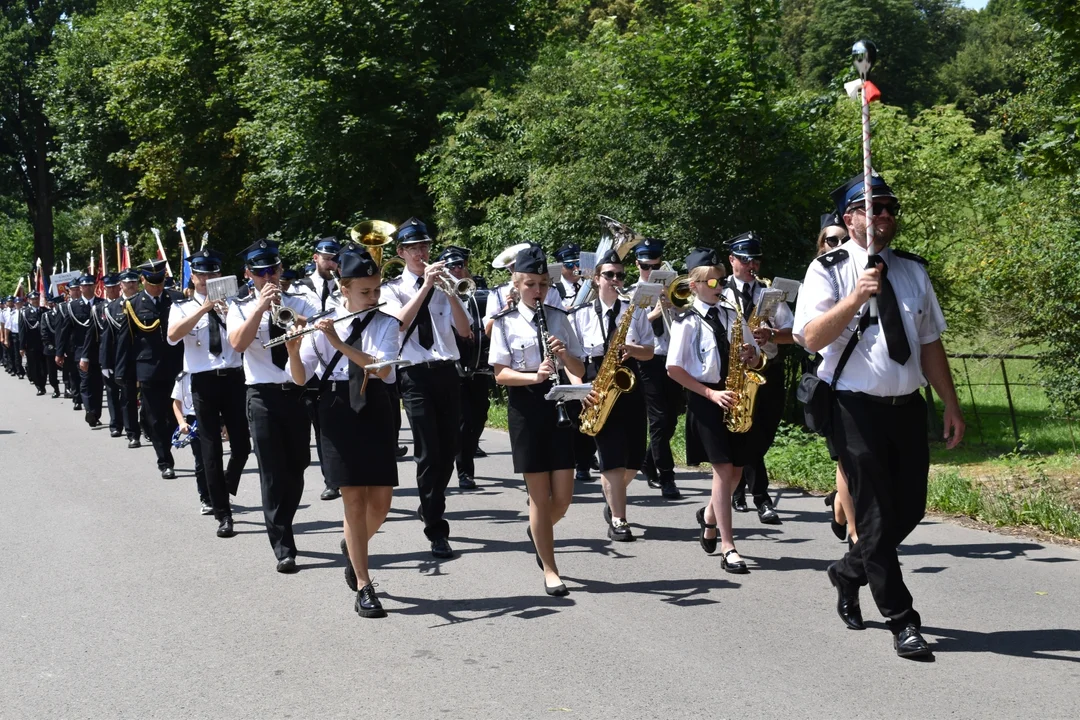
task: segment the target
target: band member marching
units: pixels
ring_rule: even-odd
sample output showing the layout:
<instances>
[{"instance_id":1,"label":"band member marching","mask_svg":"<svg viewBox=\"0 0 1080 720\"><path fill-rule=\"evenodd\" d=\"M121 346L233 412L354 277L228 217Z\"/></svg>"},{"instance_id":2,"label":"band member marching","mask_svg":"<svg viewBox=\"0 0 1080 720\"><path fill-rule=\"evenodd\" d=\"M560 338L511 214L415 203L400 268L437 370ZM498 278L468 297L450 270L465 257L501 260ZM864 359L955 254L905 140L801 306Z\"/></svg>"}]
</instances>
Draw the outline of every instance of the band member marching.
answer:
<instances>
[{"instance_id":1,"label":"band member marching","mask_svg":"<svg viewBox=\"0 0 1080 720\"><path fill-rule=\"evenodd\" d=\"M46 295L47 309L41 313L40 334L42 343L43 361L49 385L53 388L52 398L60 398L58 369L55 359L56 354L57 332L60 322L55 298L51 295Z\"/></svg>"},{"instance_id":2,"label":"band member marching","mask_svg":"<svg viewBox=\"0 0 1080 720\"><path fill-rule=\"evenodd\" d=\"M240 354L229 343L225 318L227 307L226 302L211 300L207 295L207 280L221 276L222 254L205 247L189 257L193 288L192 299L176 304L170 314L168 337L170 345L183 344L184 370L189 376L192 404L199 429L199 446L208 499L221 530L231 525L232 511L229 495L236 493L243 470L251 451L246 405L244 374ZM227 470L223 461L222 426L228 431L230 454ZM225 532L218 536L227 537L231 533Z\"/></svg>"},{"instance_id":3,"label":"band member marching","mask_svg":"<svg viewBox=\"0 0 1080 720\"><path fill-rule=\"evenodd\" d=\"M460 356L454 336L470 337L470 320L461 299L436 289L436 283L446 272L444 262L427 264L432 240L424 223L413 217L396 229L397 254L406 262L401 275L385 284L383 297L389 311L402 322L402 358L413 364L400 371L402 397L413 434L420 505L418 509L434 558L450 558L454 554L448 541L449 525L444 518L446 502L445 491L453 471L459 443L461 404L458 373L455 364Z\"/></svg>"},{"instance_id":4,"label":"band member marching","mask_svg":"<svg viewBox=\"0 0 1080 720\"><path fill-rule=\"evenodd\" d=\"M581 284L581 279L579 274L580 262L580 246L574 243L566 243L553 253L555 260L561 264L560 276L554 286L562 299L562 307L567 310L571 307Z\"/></svg>"},{"instance_id":5,"label":"band member marching","mask_svg":"<svg viewBox=\"0 0 1080 720\"><path fill-rule=\"evenodd\" d=\"M317 310L302 298L280 292L278 282L282 269L276 243L263 239L255 242L239 254L244 258L247 277L254 282L254 291L243 300L231 304L226 320L230 345L242 354L247 394L247 415L259 470L265 524L269 540L278 561L276 568L281 573L296 573L296 547L292 525L304 489L304 471L310 463L310 423L301 399L303 387L296 384L287 368L288 352L283 342L269 348L263 344L285 335L290 314L299 326ZM233 534L231 515L218 531L226 536Z\"/></svg>"},{"instance_id":6,"label":"band member marching","mask_svg":"<svg viewBox=\"0 0 1080 720\"><path fill-rule=\"evenodd\" d=\"M771 446L781 419L786 396L784 384L785 377L783 361L778 358L780 344L789 344L793 342L791 331L794 316L786 303L779 302L771 318L761 318L760 327L752 330L756 343L768 360L763 375L766 382L757 392L752 426L748 436L751 451L732 499L733 508L740 512L748 512L745 495L749 487L761 524L780 524L781 520L773 507L768 491L768 478L764 457ZM767 287L758 279L762 252L760 238L752 231L740 235L729 241L729 262L732 268L732 274L725 283L724 297L731 303L738 303L745 320L755 315Z\"/></svg>"},{"instance_id":7,"label":"band member marching","mask_svg":"<svg viewBox=\"0 0 1080 720\"><path fill-rule=\"evenodd\" d=\"M556 403L543 398L558 378L559 365L578 378L585 374L580 343L567 315L561 308L543 304L550 284L546 259L541 248L531 247L518 253L512 283L520 299L515 306L495 315L489 359L495 370L496 382L507 387L509 429L515 472L523 473L529 495L530 538L533 542L538 564L544 572L546 594L560 596L568 593L560 578L554 555L553 527L566 513L573 496L573 442L576 431L568 419L563 427L559 425Z\"/></svg>"},{"instance_id":8,"label":"band member marching","mask_svg":"<svg viewBox=\"0 0 1080 720\"><path fill-rule=\"evenodd\" d=\"M381 271L366 250L349 248L338 256L342 304L333 309L332 314L315 322L316 331L288 341L289 371L297 385L304 385L314 376L320 384L320 426L323 437L323 473L329 485L340 492L344 507L345 550L349 561L345 580L356 594L355 611L362 617L382 617L386 614L375 592L368 568L368 543L383 523L391 505L393 488L398 485L396 461L396 435L393 416L398 410L387 385L396 381L392 365L369 373L365 367L397 358L401 327L398 319L375 309L380 300ZM346 322L337 321L363 310L370 310Z\"/></svg>"},{"instance_id":9,"label":"band member marching","mask_svg":"<svg viewBox=\"0 0 1080 720\"><path fill-rule=\"evenodd\" d=\"M113 378L119 390L119 401L124 428L130 450L141 447L141 433L139 417L138 383L135 358L130 355L131 345L127 341L130 336L130 320L125 310L126 304L132 301L139 292L139 273L131 269L126 269L119 274L121 296L104 306L104 314L110 325L110 332L115 342L114 355Z\"/></svg>"},{"instance_id":10,"label":"band member marching","mask_svg":"<svg viewBox=\"0 0 1080 720\"><path fill-rule=\"evenodd\" d=\"M700 544L709 555L716 550L718 524L722 568L730 573L747 573L747 565L735 549L732 527L731 495L737 484L748 453L747 439L741 434L730 432L725 425L725 411L730 412L738 403L737 393L725 387L730 368L731 343L739 343L739 360L752 369L761 365L761 356L745 322L736 326L736 310L721 302L725 272L719 254L713 249L697 248L686 257L691 292L695 296L691 308L680 315L672 325L667 365L669 375L688 390L686 426L686 463L693 465L709 462L712 466L712 486L709 504L697 511L697 520L701 529Z\"/></svg>"},{"instance_id":11,"label":"band member marching","mask_svg":"<svg viewBox=\"0 0 1080 720\"><path fill-rule=\"evenodd\" d=\"M636 385L633 390L621 394L595 438L605 499L604 518L608 525L608 537L615 541L628 542L635 539L626 517L627 487L644 462L646 443L646 416L644 394ZM623 263L616 251L612 250L597 261L594 278L598 288L598 298L591 304L585 305L570 313L570 319L582 347L586 361L583 376L576 376L586 382L591 381L610 350L610 345L625 314L634 310L620 295L626 275ZM640 378L638 362L650 359L653 355L654 334L645 312L635 312L622 346L615 349L623 366Z\"/></svg>"}]
</instances>

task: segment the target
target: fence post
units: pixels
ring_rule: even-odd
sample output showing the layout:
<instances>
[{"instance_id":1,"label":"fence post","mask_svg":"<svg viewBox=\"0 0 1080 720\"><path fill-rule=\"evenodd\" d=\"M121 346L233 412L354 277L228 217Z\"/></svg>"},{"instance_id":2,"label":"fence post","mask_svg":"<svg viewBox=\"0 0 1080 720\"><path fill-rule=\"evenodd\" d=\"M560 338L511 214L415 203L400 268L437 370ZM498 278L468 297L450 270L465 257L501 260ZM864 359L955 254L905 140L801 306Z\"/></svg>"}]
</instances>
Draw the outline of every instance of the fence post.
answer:
<instances>
[{"instance_id":1,"label":"fence post","mask_svg":"<svg viewBox=\"0 0 1080 720\"><path fill-rule=\"evenodd\" d=\"M1015 412L1011 396L1011 392L1006 370L1005 362L1004 358L1000 358L1000 363L1007 399L1014 437L1016 445L1016 449L1020 450L1020 437L1018 431Z\"/></svg>"},{"instance_id":2,"label":"fence post","mask_svg":"<svg viewBox=\"0 0 1080 720\"><path fill-rule=\"evenodd\" d=\"M977 406L973 392L966 357L962 358L962 360L965 376L976 424L980 437L980 444L985 447L985 440L981 425L981 420L979 417Z\"/></svg>"}]
</instances>

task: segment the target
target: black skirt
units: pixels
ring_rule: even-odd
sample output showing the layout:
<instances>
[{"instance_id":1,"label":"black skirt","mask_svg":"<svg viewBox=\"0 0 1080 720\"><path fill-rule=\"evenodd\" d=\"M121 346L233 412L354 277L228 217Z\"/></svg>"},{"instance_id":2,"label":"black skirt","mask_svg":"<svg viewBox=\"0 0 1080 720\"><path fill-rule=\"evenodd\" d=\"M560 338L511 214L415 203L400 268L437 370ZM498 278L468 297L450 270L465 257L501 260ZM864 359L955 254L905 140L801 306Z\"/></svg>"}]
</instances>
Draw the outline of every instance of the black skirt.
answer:
<instances>
[{"instance_id":1,"label":"black skirt","mask_svg":"<svg viewBox=\"0 0 1080 720\"><path fill-rule=\"evenodd\" d=\"M390 391L382 381L371 379L365 390L366 404L358 413L351 408L349 397L349 382L341 381L327 385L321 394L319 408L323 474L330 487L397 486L397 434L395 420L396 408L392 401Z\"/></svg>"},{"instance_id":2,"label":"black skirt","mask_svg":"<svg viewBox=\"0 0 1080 720\"><path fill-rule=\"evenodd\" d=\"M688 465L711 464L731 464L737 467L745 465L752 452L750 433L732 433L725 427L725 412L720 406L695 392L687 392L686 435L686 459ZM705 384L712 389L723 390L723 385L719 384L711 385Z\"/></svg>"},{"instance_id":3,"label":"black skirt","mask_svg":"<svg viewBox=\"0 0 1080 720\"><path fill-rule=\"evenodd\" d=\"M508 403L508 424L511 442L514 471L518 473L537 473L573 469L574 465L573 441L576 430L572 425L565 428L558 428L556 402L545 400L544 396L552 386L551 381L538 385L507 387Z\"/></svg>"},{"instance_id":4,"label":"black skirt","mask_svg":"<svg viewBox=\"0 0 1080 720\"><path fill-rule=\"evenodd\" d=\"M632 392L620 394L600 431L594 438L599 456L600 472L621 468L640 469L644 462L647 443L647 426L645 400L640 375L635 372L638 381Z\"/></svg>"}]
</instances>

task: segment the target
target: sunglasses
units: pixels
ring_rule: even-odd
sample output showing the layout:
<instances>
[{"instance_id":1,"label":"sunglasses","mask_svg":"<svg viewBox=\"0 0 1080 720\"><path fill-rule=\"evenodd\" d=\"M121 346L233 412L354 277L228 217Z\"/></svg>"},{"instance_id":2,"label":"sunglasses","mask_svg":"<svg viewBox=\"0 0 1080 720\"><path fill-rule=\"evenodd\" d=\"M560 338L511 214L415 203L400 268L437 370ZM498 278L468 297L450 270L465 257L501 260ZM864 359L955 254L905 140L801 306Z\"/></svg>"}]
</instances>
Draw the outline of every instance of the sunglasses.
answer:
<instances>
[{"instance_id":1,"label":"sunglasses","mask_svg":"<svg viewBox=\"0 0 1080 720\"><path fill-rule=\"evenodd\" d=\"M274 266L266 268L250 268L251 273L259 277L266 277L271 276L277 272L279 266Z\"/></svg>"},{"instance_id":2,"label":"sunglasses","mask_svg":"<svg viewBox=\"0 0 1080 720\"><path fill-rule=\"evenodd\" d=\"M579 267L579 261L575 260L565 261L562 263L565 268L575 268Z\"/></svg>"},{"instance_id":3,"label":"sunglasses","mask_svg":"<svg viewBox=\"0 0 1080 720\"><path fill-rule=\"evenodd\" d=\"M837 247L844 242L847 238L847 236L831 236L825 238L824 243L829 247Z\"/></svg>"},{"instance_id":4,"label":"sunglasses","mask_svg":"<svg viewBox=\"0 0 1080 720\"><path fill-rule=\"evenodd\" d=\"M451 262L453 263L448 263L445 267L448 269L460 269L464 267L464 262Z\"/></svg>"},{"instance_id":5,"label":"sunglasses","mask_svg":"<svg viewBox=\"0 0 1080 720\"><path fill-rule=\"evenodd\" d=\"M641 270L651 271L656 270L660 268L662 263L660 262L651 263L647 263L639 261L638 265Z\"/></svg>"},{"instance_id":6,"label":"sunglasses","mask_svg":"<svg viewBox=\"0 0 1080 720\"><path fill-rule=\"evenodd\" d=\"M715 289L721 285L724 279L720 278L711 278L701 282L706 286L711 289Z\"/></svg>"},{"instance_id":7,"label":"sunglasses","mask_svg":"<svg viewBox=\"0 0 1080 720\"><path fill-rule=\"evenodd\" d=\"M898 216L900 212L900 203L894 200L894 201L876 202L872 203L873 213L876 217L886 212L894 218ZM865 211L864 205L858 205L852 209Z\"/></svg>"},{"instance_id":8,"label":"sunglasses","mask_svg":"<svg viewBox=\"0 0 1080 720\"><path fill-rule=\"evenodd\" d=\"M624 281L626 277L626 272L607 271L601 272L601 276L611 281Z\"/></svg>"}]
</instances>

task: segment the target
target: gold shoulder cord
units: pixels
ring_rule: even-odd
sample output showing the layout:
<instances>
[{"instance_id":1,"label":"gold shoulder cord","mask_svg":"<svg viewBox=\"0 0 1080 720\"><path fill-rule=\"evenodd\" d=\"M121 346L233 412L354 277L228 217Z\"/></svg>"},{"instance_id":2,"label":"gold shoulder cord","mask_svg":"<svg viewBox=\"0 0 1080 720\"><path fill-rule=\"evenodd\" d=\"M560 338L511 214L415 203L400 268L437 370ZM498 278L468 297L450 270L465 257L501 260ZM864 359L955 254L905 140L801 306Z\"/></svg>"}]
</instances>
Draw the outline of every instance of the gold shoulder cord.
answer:
<instances>
[{"instance_id":1,"label":"gold shoulder cord","mask_svg":"<svg viewBox=\"0 0 1080 720\"><path fill-rule=\"evenodd\" d=\"M124 309L132 324L133 324L140 330L145 333L148 333L158 329L161 321L160 318L156 320L148 325L142 323L138 318L132 309L130 300L125 300L124 305Z\"/></svg>"}]
</instances>

